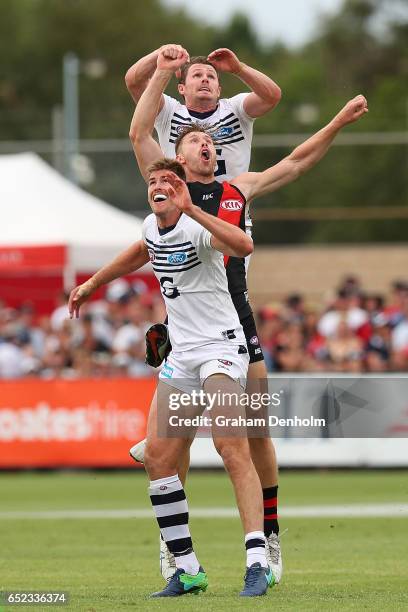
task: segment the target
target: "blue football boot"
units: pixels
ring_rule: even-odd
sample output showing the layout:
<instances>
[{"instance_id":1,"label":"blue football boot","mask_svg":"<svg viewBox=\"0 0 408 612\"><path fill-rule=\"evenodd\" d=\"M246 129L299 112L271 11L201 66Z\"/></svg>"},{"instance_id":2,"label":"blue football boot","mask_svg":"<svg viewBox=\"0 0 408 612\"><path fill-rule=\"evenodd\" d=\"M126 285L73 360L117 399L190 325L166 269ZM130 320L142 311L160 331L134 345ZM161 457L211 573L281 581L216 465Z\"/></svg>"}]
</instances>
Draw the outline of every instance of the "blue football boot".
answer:
<instances>
[{"instance_id":1,"label":"blue football boot","mask_svg":"<svg viewBox=\"0 0 408 612\"><path fill-rule=\"evenodd\" d=\"M267 591L268 587L273 581L273 575L270 567L262 567L260 563L258 562L248 567L244 579L245 582L244 587L239 596L246 597L263 596Z\"/></svg>"},{"instance_id":2,"label":"blue football boot","mask_svg":"<svg viewBox=\"0 0 408 612\"><path fill-rule=\"evenodd\" d=\"M188 574L181 568L179 568L172 577L165 588L161 591L153 593L150 597L175 597L191 593L197 594L202 591L206 591L208 584L208 580L206 574L200 565L199 572L195 575Z\"/></svg>"}]
</instances>

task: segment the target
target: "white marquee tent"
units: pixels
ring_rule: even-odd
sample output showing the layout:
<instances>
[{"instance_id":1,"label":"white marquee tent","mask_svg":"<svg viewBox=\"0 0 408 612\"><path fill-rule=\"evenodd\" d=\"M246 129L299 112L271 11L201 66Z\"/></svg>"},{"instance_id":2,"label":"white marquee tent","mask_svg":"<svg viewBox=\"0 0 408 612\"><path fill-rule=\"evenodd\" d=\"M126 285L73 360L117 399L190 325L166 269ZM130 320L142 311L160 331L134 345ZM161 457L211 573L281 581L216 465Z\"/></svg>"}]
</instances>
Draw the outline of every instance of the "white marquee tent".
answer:
<instances>
[{"instance_id":1,"label":"white marquee tent","mask_svg":"<svg viewBox=\"0 0 408 612\"><path fill-rule=\"evenodd\" d=\"M72 278L76 272L88 273L93 272L106 263L127 246L141 238L142 220L119 210L91 195L69 182L33 152L21 154L0 156L0 192L1 212L0 235L0 268L4 270L8 265L17 270L19 263L28 267L24 262L28 252L32 254L27 258L41 266L40 249L48 259L53 256L49 246L64 247L63 276ZM33 247L38 247L37 254L33 257Z\"/></svg>"}]
</instances>

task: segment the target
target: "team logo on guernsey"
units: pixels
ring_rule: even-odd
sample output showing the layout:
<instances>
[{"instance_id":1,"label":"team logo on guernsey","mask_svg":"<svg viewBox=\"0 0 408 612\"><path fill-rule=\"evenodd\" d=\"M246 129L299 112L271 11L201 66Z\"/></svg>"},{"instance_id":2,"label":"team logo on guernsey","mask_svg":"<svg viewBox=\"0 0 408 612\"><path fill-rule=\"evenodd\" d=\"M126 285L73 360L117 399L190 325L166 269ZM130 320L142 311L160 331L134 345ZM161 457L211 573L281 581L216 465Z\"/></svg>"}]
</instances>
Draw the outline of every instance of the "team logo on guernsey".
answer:
<instances>
[{"instance_id":1,"label":"team logo on guernsey","mask_svg":"<svg viewBox=\"0 0 408 612\"><path fill-rule=\"evenodd\" d=\"M182 243L173 244L169 239L161 244L153 241L146 237L147 249L154 254L154 261L150 255L154 271L162 273L168 272L172 274L192 269L202 263L198 258L196 250L191 241L187 241ZM163 288L163 292L166 297L174 298L180 295L173 283L173 278L166 277L162 276L160 280ZM169 295L166 288L171 288L174 290L172 295Z\"/></svg>"},{"instance_id":2,"label":"team logo on guernsey","mask_svg":"<svg viewBox=\"0 0 408 612\"><path fill-rule=\"evenodd\" d=\"M243 206L243 203L238 200L226 200L221 203L221 208L228 211L237 211L242 210Z\"/></svg>"},{"instance_id":3,"label":"team logo on guernsey","mask_svg":"<svg viewBox=\"0 0 408 612\"><path fill-rule=\"evenodd\" d=\"M250 343L253 345L257 345L259 344L259 340L257 336L254 336L250 338Z\"/></svg>"},{"instance_id":4,"label":"team logo on guernsey","mask_svg":"<svg viewBox=\"0 0 408 612\"><path fill-rule=\"evenodd\" d=\"M214 139L218 139L229 136L231 135L233 131L233 127L220 127L219 129L215 131L212 135Z\"/></svg>"},{"instance_id":5,"label":"team logo on guernsey","mask_svg":"<svg viewBox=\"0 0 408 612\"><path fill-rule=\"evenodd\" d=\"M176 252L171 254L166 258L169 264L177 265L181 264L185 262L187 258L187 254L183 252Z\"/></svg>"},{"instance_id":6,"label":"team logo on guernsey","mask_svg":"<svg viewBox=\"0 0 408 612\"><path fill-rule=\"evenodd\" d=\"M152 263L155 261L155 254L153 249L148 249L149 258Z\"/></svg>"}]
</instances>

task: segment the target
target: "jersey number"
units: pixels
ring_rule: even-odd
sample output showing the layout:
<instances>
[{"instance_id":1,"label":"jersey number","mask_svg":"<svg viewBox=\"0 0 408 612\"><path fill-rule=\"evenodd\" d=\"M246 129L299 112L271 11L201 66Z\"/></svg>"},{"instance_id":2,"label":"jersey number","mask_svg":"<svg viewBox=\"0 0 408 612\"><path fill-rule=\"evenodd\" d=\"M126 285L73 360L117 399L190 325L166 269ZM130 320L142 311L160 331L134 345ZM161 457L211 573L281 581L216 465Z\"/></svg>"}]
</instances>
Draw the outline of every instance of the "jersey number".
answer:
<instances>
[{"instance_id":1,"label":"jersey number","mask_svg":"<svg viewBox=\"0 0 408 612\"><path fill-rule=\"evenodd\" d=\"M217 169L215 173L214 174L215 177L226 174L226 164L225 160L221 159L217 159ZM219 157L222 153L222 149L216 149L216 153Z\"/></svg>"},{"instance_id":2,"label":"jersey number","mask_svg":"<svg viewBox=\"0 0 408 612\"><path fill-rule=\"evenodd\" d=\"M179 296L180 296L180 293L177 288L173 284L173 277L161 277L160 282L160 284L162 288L162 292L164 296L170 299L174 299ZM170 283L170 285L168 284L164 284L166 283Z\"/></svg>"}]
</instances>

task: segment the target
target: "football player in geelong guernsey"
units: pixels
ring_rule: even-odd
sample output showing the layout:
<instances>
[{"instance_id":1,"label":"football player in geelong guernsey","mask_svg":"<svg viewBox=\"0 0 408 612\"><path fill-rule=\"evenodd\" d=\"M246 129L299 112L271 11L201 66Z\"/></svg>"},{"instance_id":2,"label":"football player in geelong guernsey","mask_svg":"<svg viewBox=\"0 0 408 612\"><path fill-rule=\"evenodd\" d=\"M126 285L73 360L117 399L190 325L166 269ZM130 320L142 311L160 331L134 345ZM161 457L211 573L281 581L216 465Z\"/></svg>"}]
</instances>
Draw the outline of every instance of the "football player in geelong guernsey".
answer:
<instances>
[{"instance_id":1,"label":"football player in geelong guernsey","mask_svg":"<svg viewBox=\"0 0 408 612\"><path fill-rule=\"evenodd\" d=\"M179 94L183 99L183 103L163 93L155 110L155 128L157 132L161 149L166 157L175 158L175 143L180 130L192 123L206 124L216 142L217 164L215 175L218 180L227 180L249 170L253 126L254 120L273 109L280 101L281 91L278 85L270 78L240 61L231 50L224 48L215 50L207 56L190 58L180 45L168 44L142 58L128 69L125 79L127 87L136 104L156 69L159 53L169 57L176 57L182 52L186 60L177 73ZM227 72L236 76L253 91L241 93L231 98L220 98L221 91L217 72Z\"/></svg>"},{"instance_id":2,"label":"football player in geelong guernsey","mask_svg":"<svg viewBox=\"0 0 408 612\"><path fill-rule=\"evenodd\" d=\"M249 360L245 336L229 292L223 256L244 257L253 251L252 238L240 228L205 212L193 204L185 182L185 171L177 161L161 159L148 168L148 197L153 213L145 219L142 230L143 244L140 253L141 262L150 259L161 287L168 314L168 326L172 347L164 368L160 371L158 388L150 408L144 461L150 480L149 493L163 539L174 557L176 570L164 589L153 594L154 597L174 597L206 590L208 581L194 551L188 523L188 506L183 486L178 475L179 457L188 450L193 432L190 428L183 437L176 429L174 435L165 436L160 430L160 422L167 429L170 399L201 388L212 397L220 397L220 391L230 398L239 397L245 387ZM261 484L251 459L247 435L235 436L214 425L211 431L215 446L232 481L244 530L247 559L245 581L241 596L263 596L274 579L266 558L266 542L263 530L263 509ZM231 415L245 419L245 407L238 400L225 407L216 403L212 406L211 419L217 426L217 417Z\"/></svg>"}]
</instances>

